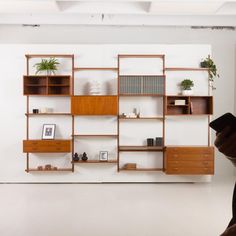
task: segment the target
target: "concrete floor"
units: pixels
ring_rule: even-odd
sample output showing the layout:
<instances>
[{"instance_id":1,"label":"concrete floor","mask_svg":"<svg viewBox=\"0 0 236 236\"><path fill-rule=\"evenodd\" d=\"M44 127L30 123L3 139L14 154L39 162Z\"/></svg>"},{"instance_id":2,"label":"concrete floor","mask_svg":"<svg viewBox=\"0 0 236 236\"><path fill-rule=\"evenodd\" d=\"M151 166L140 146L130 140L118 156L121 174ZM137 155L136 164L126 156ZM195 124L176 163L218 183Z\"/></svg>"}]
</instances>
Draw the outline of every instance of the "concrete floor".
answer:
<instances>
[{"instance_id":1,"label":"concrete floor","mask_svg":"<svg viewBox=\"0 0 236 236\"><path fill-rule=\"evenodd\" d=\"M0 184L0 208L1 212L0 225L0 236L6 236L94 236L180 236L217 236L225 229L231 216L231 201L234 182L234 178L214 180L212 183L196 184L94 184Z\"/></svg>"}]
</instances>

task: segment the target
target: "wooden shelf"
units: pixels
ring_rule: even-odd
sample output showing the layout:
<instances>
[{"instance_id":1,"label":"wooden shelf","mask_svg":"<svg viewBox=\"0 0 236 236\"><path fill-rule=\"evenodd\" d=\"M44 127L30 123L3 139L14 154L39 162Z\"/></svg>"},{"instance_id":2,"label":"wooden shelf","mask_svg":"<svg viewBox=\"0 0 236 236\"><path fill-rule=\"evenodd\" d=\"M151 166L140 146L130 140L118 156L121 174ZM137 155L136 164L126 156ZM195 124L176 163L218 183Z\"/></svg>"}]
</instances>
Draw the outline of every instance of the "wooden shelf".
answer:
<instances>
[{"instance_id":1,"label":"wooden shelf","mask_svg":"<svg viewBox=\"0 0 236 236\"><path fill-rule=\"evenodd\" d=\"M49 170L45 170L47 169L40 170L36 168L29 168L27 171L27 169L24 171L29 172L59 172L57 171L62 172L72 172L72 168L58 168L55 170L53 169Z\"/></svg>"},{"instance_id":2,"label":"wooden shelf","mask_svg":"<svg viewBox=\"0 0 236 236\"><path fill-rule=\"evenodd\" d=\"M72 161L73 164L81 164L79 163L88 164L113 164L117 163L117 160L100 161L98 160L90 160L84 161L80 160L78 161Z\"/></svg>"},{"instance_id":3,"label":"wooden shelf","mask_svg":"<svg viewBox=\"0 0 236 236\"><path fill-rule=\"evenodd\" d=\"M133 117L119 117L119 120L162 120L165 118L163 117L141 117L137 118Z\"/></svg>"},{"instance_id":4,"label":"wooden shelf","mask_svg":"<svg viewBox=\"0 0 236 236\"><path fill-rule=\"evenodd\" d=\"M139 152L153 152L151 151L158 152L162 152L164 149L164 147L156 146L119 146L119 151L122 152L120 151L129 152L134 152L132 151Z\"/></svg>"},{"instance_id":5,"label":"wooden shelf","mask_svg":"<svg viewBox=\"0 0 236 236\"><path fill-rule=\"evenodd\" d=\"M41 58L45 57L46 59L46 57L51 58L51 57L62 58L72 58L75 56L72 54L26 54L26 56L25 54L26 58Z\"/></svg>"},{"instance_id":6,"label":"wooden shelf","mask_svg":"<svg viewBox=\"0 0 236 236\"><path fill-rule=\"evenodd\" d=\"M133 54L119 54L118 57L121 58L164 58L165 56L166 55L158 54L151 54L153 55L147 54L135 54L137 55Z\"/></svg>"},{"instance_id":7,"label":"wooden shelf","mask_svg":"<svg viewBox=\"0 0 236 236\"><path fill-rule=\"evenodd\" d=\"M162 94L119 94L119 96L144 96L159 97L164 97L164 95Z\"/></svg>"},{"instance_id":8,"label":"wooden shelf","mask_svg":"<svg viewBox=\"0 0 236 236\"><path fill-rule=\"evenodd\" d=\"M148 171L146 172L151 171L149 172L154 171L163 171L163 168L143 168L129 169L122 168L118 171Z\"/></svg>"},{"instance_id":9,"label":"wooden shelf","mask_svg":"<svg viewBox=\"0 0 236 236\"><path fill-rule=\"evenodd\" d=\"M168 71L207 71L207 73L209 69L207 68L195 68L181 67L167 67L163 70Z\"/></svg>"},{"instance_id":10,"label":"wooden shelf","mask_svg":"<svg viewBox=\"0 0 236 236\"><path fill-rule=\"evenodd\" d=\"M69 113L25 113L26 116L49 116L47 115L52 116L71 116L71 114Z\"/></svg>"},{"instance_id":11,"label":"wooden shelf","mask_svg":"<svg viewBox=\"0 0 236 236\"><path fill-rule=\"evenodd\" d=\"M80 135L76 134L71 136L78 137L86 137L90 138L91 136L91 138L96 137L105 137L103 138L109 137L107 138L111 137L109 138L114 138L118 137L118 135L104 134L88 134Z\"/></svg>"},{"instance_id":12,"label":"wooden shelf","mask_svg":"<svg viewBox=\"0 0 236 236\"><path fill-rule=\"evenodd\" d=\"M105 67L107 68L103 67L75 67L74 70L75 71L90 70L103 70L106 71L104 70L110 71L108 70L112 71L116 71L119 69L115 67Z\"/></svg>"}]
</instances>

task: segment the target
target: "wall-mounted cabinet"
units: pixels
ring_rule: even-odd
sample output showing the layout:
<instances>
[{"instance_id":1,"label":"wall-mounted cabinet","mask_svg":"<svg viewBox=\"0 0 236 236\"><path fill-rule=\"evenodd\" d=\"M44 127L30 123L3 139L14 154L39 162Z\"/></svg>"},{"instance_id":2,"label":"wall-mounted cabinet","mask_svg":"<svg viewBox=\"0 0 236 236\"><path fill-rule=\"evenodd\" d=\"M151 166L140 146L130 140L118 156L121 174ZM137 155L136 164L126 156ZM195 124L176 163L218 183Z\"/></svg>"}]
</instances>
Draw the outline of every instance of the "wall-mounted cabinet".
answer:
<instances>
[{"instance_id":1,"label":"wall-mounted cabinet","mask_svg":"<svg viewBox=\"0 0 236 236\"><path fill-rule=\"evenodd\" d=\"M213 97L211 96L166 96L166 105L165 114L168 115L209 115L213 114Z\"/></svg>"},{"instance_id":2,"label":"wall-mounted cabinet","mask_svg":"<svg viewBox=\"0 0 236 236\"><path fill-rule=\"evenodd\" d=\"M71 151L71 140L24 140L23 143L23 152L28 153L70 153Z\"/></svg>"},{"instance_id":3,"label":"wall-mounted cabinet","mask_svg":"<svg viewBox=\"0 0 236 236\"><path fill-rule=\"evenodd\" d=\"M71 113L74 115L118 115L118 97L116 96L110 95L102 96L104 95L94 96L90 96L82 95L80 96L72 96L71 99Z\"/></svg>"},{"instance_id":4,"label":"wall-mounted cabinet","mask_svg":"<svg viewBox=\"0 0 236 236\"><path fill-rule=\"evenodd\" d=\"M23 79L24 79L24 95L43 95L47 96L54 95L69 95L71 94L70 89L71 91L71 76L67 75L53 75L47 76L29 75L31 76L26 75Z\"/></svg>"},{"instance_id":5,"label":"wall-mounted cabinet","mask_svg":"<svg viewBox=\"0 0 236 236\"><path fill-rule=\"evenodd\" d=\"M165 154L165 172L166 174L175 175L202 175L206 174L209 175L213 175L214 173L214 148L212 147L186 147L188 146L182 147L177 146L173 147L169 147L167 146Z\"/></svg>"}]
</instances>

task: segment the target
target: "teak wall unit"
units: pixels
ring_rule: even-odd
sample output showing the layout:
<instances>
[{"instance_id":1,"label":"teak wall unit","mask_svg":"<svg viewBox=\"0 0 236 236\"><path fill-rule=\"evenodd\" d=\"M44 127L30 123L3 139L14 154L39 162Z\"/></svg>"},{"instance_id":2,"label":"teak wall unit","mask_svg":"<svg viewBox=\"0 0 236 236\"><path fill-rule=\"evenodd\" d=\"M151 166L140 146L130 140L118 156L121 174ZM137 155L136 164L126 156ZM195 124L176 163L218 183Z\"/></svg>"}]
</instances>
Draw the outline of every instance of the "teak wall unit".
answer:
<instances>
[{"instance_id":1,"label":"teak wall unit","mask_svg":"<svg viewBox=\"0 0 236 236\"><path fill-rule=\"evenodd\" d=\"M214 148L210 146L210 131L208 127L208 145L204 146L166 146L165 128L167 116L204 116L208 116L208 124L210 121L210 115L213 114L213 98L210 94L210 88L207 95L184 96L177 94L166 95L166 78L169 71L202 71L208 73L208 69L204 68L187 68L165 67L165 55L118 55L118 63L117 67L74 67L74 55L26 55L27 64L27 74L23 78L23 90L27 100L26 123L26 140L23 141L23 152L27 154L26 163L26 172L37 171L46 171L35 168L30 168L30 153L71 153L71 166L67 168L59 168L55 171L70 171L74 172L75 164L85 163L90 164L113 164L117 165L117 171L162 171L169 175L210 175L214 174ZM129 121L133 122L142 120L146 122L153 121L162 123L162 134L163 142L161 146L129 145L120 145L120 128L121 122ZM63 140L49 140L29 139L30 118L36 116L55 116L71 116L71 139ZM75 94L75 81L74 74L82 71L112 71L117 74L117 90L115 94L104 95ZM117 157L106 162L102 162L97 159L92 158L87 161L73 161L73 155L76 151L75 146L75 140L83 138L99 140L104 139L116 139ZM162 115L133 117L123 117L120 108L120 100L125 98L136 97L140 98L149 97L160 99L162 103L163 110ZM46 57L65 58L70 59L72 64L71 75L29 75L29 60L32 58L48 58ZM75 132L75 118L78 116L88 117L95 116L107 117L114 116L117 120L117 124L116 133L111 134L101 133L85 133ZM69 113L62 112L52 113L40 113L36 114L29 111L30 96L65 96L70 97L71 105ZM132 74L121 74L121 60L127 58L137 58L148 59L153 58L161 60L162 64L162 73L153 75ZM121 165L121 153L126 153L128 152L133 153L158 152L162 152L163 165L160 167L134 167L128 163L125 165ZM185 104L179 105L175 105L175 100L184 100Z\"/></svg>"},{"instance_id":2,"label":"teak wall unit","mask_svg":"<svg viewBox=\"0 0 236 236\"><path fill-rule=\"evenodd\" d=\"M26 140L23 141L23 150L26 154L26 172L37 171L73 171L73 164L69 167L65 168L58 168L49 170L45 169L31 168L30 165L30 153L73 153L73 144L70 139L64 140L34 140L30 139L29 135L30 123L30 118L37 116L56 116L71 115L68 113L31 113L29 109L30 105L30 96L63 96L70 97L73 92L73 86L74 74L73 70L74 66L74 55L60 54L43 54L37 55L27 54L26 57L26 63L27 75L23 76L23 92L26 97L27 102L26 107ZM35 58L52 58L50 57L61 58L65 58L71 60L72 67L71 70L71 75L30 75L30 59Z\"/></svg>"},{"instance_id":3,"label":"teak wall unit","mask_svg":"<svg viewBox=\"0 0 236 236\"><path fill-rule=\"evenodd\" d=\"M127 97L153 97L156 99L162 99L163 107L163 114L159 117L150 117L130 118L123 118L121 115L122 111L120 111L118 120L119 134L121 133L120 126L120 122L124 122L129 119L135 121L135 120L144 119L147 123L151 120L155 120L158 122L162 122L162 133L163 143L161 147L147 146L141 146L119 145L118 166L118 171L163 171L165 166L159 167L152 167L146 168L138 166L134 168L129 168L129 163L122 165L120 164L121 160L120 153L123 152L162 152L163 162L164 165L164 140L165 118L164 107L165 99L164 101L165 91L165 74L164 76L165 68L165 55L118 55L118 81L118 94L119 99ZM162 74L148 74L144 75L135 73L131 75L121 74L121 61L128 58L135 58L148 59L153 58L161 60L162 64ZM135 157L134 160L135 163Z\"/></svg>"}]
</instances>

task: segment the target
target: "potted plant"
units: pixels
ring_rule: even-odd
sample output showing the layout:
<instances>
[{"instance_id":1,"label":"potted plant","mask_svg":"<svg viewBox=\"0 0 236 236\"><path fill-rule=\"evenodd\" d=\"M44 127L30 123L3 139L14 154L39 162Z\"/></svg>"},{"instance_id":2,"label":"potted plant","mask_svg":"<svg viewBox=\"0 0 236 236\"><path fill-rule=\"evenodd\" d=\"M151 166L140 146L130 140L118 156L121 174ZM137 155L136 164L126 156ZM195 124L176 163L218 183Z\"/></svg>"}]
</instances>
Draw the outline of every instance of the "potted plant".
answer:
<instances>
[{"instance_id":1,"label":"potted plant","mask_svg":"<svg viewBox=\"0 0 236 236\"><path fill-rule=\"evenodd\" d=\"M215 88L212 84L212 83L216 77L219 78L219 74L217 72L217 68L214 62L210 57L209 55L207 58L206 57L203 61L202 60L200 64L201 68L208 68L209 72L209 75L210 87L212 87L212 89L216 89Z\"/></svg>"},{"instance_id":2,"label":"potted plant","mask_svg":"<svg viewBox=\"0 0 236 236\"><path fill-rule=\"evenodd\" d=\"M35 64L34 67L36 67L36 74L37 74L44 71L48 75L55 74L55 71L59 70L57 69L59 68L56 66L60 64L57 59L53 58L49 58L51 59L46 60L48 59L42 59L41 62Z\"/></svg>"},{"instance_id":3,"label":"potted plant","mask_svg":"<svg viewBox=\"0 0 236 236\"><path fill-rule=\"evenodd\" d=\"M180 85L181 85L182 89L182 95L192 95L193 93L192 87L193 87L194 85L193 81L189 79L186 79L182 81Z\"/></svg>"}]
</instances>

